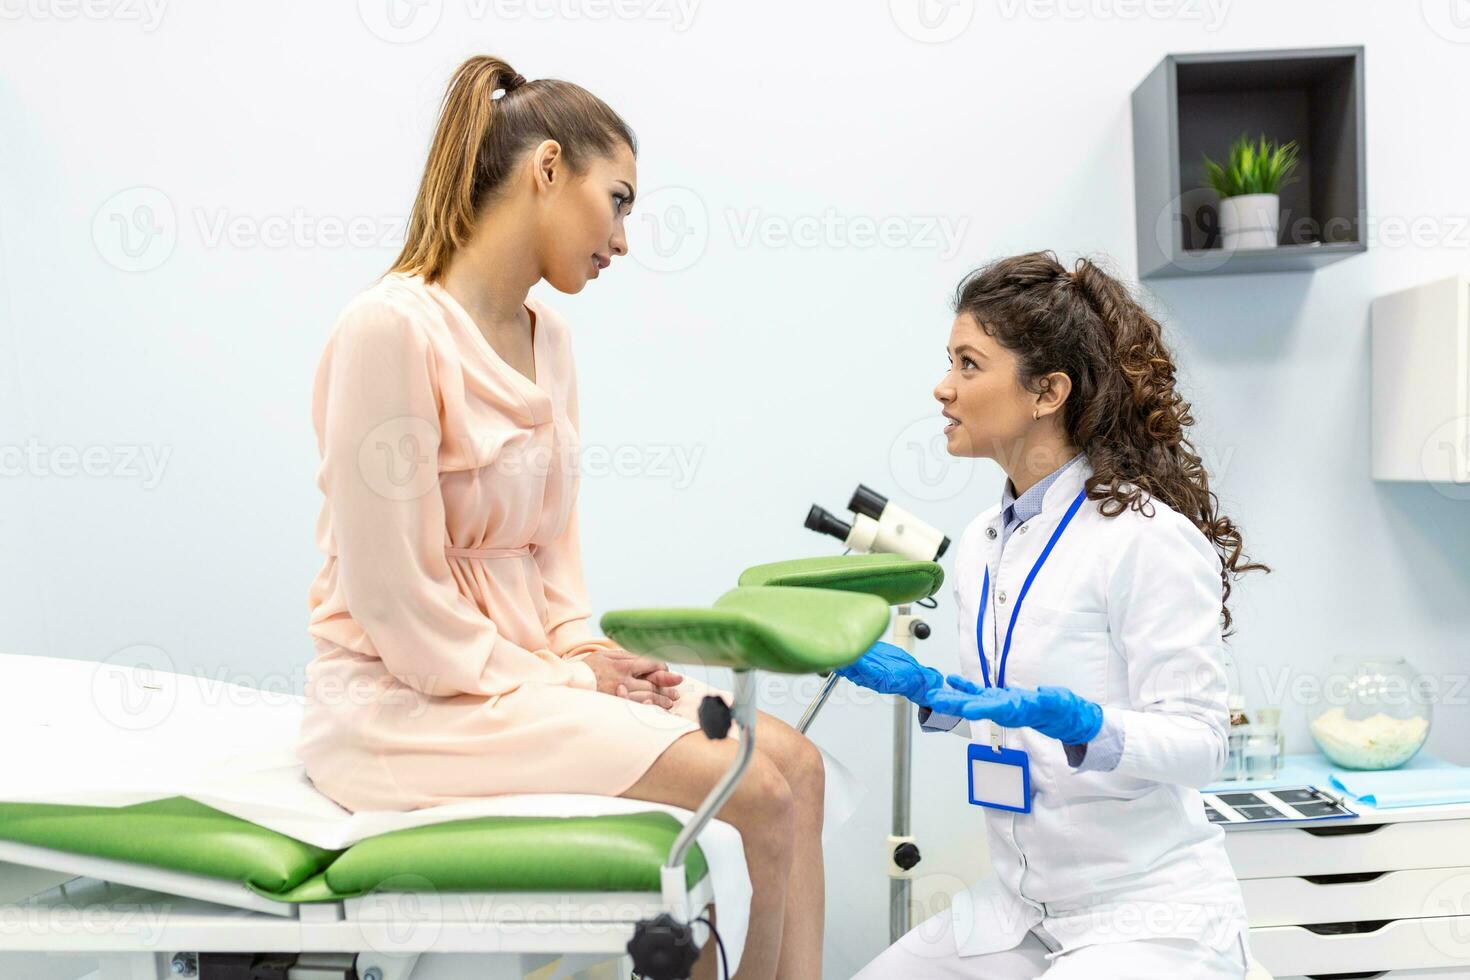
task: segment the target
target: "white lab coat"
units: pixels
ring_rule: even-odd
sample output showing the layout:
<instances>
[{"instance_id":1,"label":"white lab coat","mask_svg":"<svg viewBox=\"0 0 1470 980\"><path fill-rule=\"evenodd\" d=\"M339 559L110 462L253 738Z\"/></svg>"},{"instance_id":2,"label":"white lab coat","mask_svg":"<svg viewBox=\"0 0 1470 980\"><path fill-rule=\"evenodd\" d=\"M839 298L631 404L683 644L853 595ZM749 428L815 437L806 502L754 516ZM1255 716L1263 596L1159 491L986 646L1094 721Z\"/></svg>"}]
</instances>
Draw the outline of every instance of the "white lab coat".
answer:
<instances>
[{"instance_id":1,"label":"white lab coat","mask_svg":"<svg viewBox=\"0 0 1470 980\"><path fill-rule=\"evenodd\" d=\"M1060 743L1031 729L1000 729L1003 745L1029 753L1033 796L1029 815L982 807L994 873L954 900L954 936L960 957L1012 949L1039 923L1066 948L1150 938L1190 938L1220 950L1233 944L1246 924L1241 892L1228 861L1221 828L1207 821L1197 790L1219 777L1226 756L1226 681L1222 667L1220 562L1209 541L1187 519L1161 502L1151 501L1151 518L1131 509L1108 519L1091 498L1084 502L1032 583L1015 628L1004 680L1010 688L1061 685L1103 706L1104 716L1124 734L1123 754L1111 772L1072 768ZM954 571L962 674L983 685L975 631L985 567L990 569L989 609L984 623L992 683L1011 613L1025 578L1092 469L1085 457L1064 470L1044 494L1041 513L1012 532L1001 561L1001 514L997 505L969 524L957 544ZM989 744L991 722L959 722L954 732ZM964 786L965 772L954 772L955 783Z\"/></svg>"}]
</instances>

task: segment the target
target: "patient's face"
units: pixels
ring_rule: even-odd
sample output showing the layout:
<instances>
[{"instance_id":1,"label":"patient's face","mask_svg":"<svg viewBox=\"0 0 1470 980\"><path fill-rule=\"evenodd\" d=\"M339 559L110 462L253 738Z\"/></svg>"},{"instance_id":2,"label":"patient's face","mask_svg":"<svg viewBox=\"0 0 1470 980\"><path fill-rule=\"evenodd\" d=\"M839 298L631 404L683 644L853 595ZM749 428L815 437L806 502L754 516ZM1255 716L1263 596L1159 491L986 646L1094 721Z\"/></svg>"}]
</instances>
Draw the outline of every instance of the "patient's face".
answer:
<instances>
[{"instance_id":1,"label":"patient's face","mask_svg":"<svg viewBox=\"0 0 1470 980\"><path fill-rule=\"evenodd\" d=\"M1032 421L1035 396L1022 386L1017 375L1017 357L983 330L972 314L965 313L956 317L952 324L947 350L951 366L933 391L942 411L953 418L953 423L946 419L945 432L948 452L955 456L992 458L1003 465L1023 450L1023 437Z\"/></svg>"},{"instance_id":2,"label":"patient's face","mask_svg":"<svg viewBox=\"0 0 1470 980\"><path fill-rule=\"evenodd\" d=\"M630 148L621 143L608 155L593 154L579 173L565 165L564 159L553 167L556 179L550 181L543 198L541 256L544 278L555 288L564 293L576 293L609 266L613 257L625 255L628 251L624 223L636 192L636 163Z\"/></svg>"}]
</instances>

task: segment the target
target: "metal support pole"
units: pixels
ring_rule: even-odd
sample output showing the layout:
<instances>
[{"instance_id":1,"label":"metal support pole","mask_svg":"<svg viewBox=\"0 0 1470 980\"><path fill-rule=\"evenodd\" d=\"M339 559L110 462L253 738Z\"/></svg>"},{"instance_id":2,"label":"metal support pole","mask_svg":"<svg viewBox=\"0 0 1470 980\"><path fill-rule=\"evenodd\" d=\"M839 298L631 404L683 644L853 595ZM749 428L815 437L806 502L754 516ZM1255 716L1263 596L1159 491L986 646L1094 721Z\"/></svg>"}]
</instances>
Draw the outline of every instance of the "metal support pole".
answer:
<instances>
[{"instance_id":1,"label":"metal support pole","mask_svg":"<svg viewBox=\"0 0 1470 980\"><path fill-rule=\"evenodd\" d=\"M892 852L899 841L910 838L911 820L910 800L912 747L911 742L911 724L912 706L905 697L894 696L893 710L892 825L892 836L889 841L890 885L890 944L896 942L911 928L910 897L910 878L893 875ZM912 618L909 604L899 605L891 632L893 644L911 653L913 647Z\"/></svg>"},{"instance_id":2,"label":"metal support pole","mask_svg":"<svg viewBox=\"0 0 1470 980\"><path fill-rule=\"evenodd\" d=\"M892 828L893 838L910 838L910 817L911 715L912 707L906 699L897 696L894 701L893 731L894 751L893 773ZM890 944L896 942L911 928L910 901L911 882L908 877L890 877ZM897 844L890 840L890 851Z\"/></svg>"},{"instance_id":3,"label":"metal support pole","mask_svg":"<svg viewBox=\"0 0 1470 980\"><path fill-rule=\"evenodd\" d=\"M804 736L840 679L836 673L831 673L826 678L824 684L817 695L805 710L797 726L798 732Z\"/></svg>"}]
</instances>

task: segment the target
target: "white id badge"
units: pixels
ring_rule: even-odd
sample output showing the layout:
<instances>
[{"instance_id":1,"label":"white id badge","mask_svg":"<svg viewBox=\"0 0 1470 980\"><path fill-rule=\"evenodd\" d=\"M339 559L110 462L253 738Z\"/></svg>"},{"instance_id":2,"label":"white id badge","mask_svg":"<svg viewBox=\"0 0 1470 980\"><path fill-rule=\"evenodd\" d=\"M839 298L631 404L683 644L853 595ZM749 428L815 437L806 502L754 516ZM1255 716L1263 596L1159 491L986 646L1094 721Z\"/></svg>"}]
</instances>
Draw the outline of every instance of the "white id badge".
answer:
<instances>
[{"instance_id":1,"label":"white id badge","mask_svg":"<svg viewBox=\"0 0 1470 980\"><path fill-rule=\"evenodd\" d=\"M968 747L967 759L968 769L969 802L974 805L1025 813L1031 811L1031 790L1028 755L1020 749L997 748L973 742Z\"/></svg>"}]
</instances>

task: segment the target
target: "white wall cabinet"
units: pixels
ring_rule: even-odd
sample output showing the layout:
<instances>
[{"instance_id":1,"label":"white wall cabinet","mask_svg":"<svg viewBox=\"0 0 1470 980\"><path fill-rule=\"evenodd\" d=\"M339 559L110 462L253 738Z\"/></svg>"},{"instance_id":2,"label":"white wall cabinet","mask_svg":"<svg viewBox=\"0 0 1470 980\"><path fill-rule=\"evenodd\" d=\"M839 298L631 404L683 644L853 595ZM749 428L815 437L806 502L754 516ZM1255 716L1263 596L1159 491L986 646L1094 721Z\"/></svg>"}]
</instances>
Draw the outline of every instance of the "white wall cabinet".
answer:
<instances>
[{"instance_id":1,"label":"white wall cabinet","mask_svg":"<svg viewBox=\"0 0 1470 980\"><path fill-rule=\"evenodd\" d=\"M1371 305L1371 356L1372 476L1378 480L1470 484L1470 277L1459 275L1379 297Z\"/></svg>"}]
</instances>

